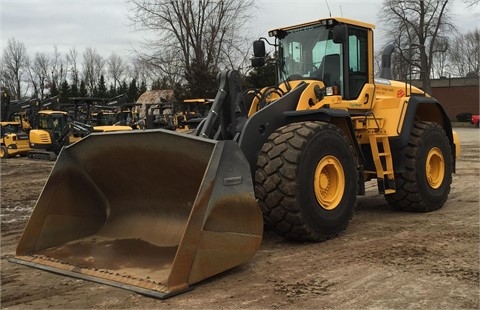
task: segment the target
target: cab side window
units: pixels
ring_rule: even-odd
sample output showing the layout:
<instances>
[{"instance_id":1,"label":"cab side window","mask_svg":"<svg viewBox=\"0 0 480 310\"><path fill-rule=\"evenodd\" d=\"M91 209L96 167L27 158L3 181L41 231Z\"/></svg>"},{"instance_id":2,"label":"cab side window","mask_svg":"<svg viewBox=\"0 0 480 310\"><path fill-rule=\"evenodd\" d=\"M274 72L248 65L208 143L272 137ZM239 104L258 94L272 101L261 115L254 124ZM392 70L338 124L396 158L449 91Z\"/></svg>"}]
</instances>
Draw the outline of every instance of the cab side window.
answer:
<instances>
[{"instance_id":1,"label":"cab side window","mask_svg":"<svg viewBox=\"0 0 480 310\"><path fill-rule=\"evenodd\" d=\"M357 98L361 91L364 84L368 82L368 50L367 31L368 30L354 27L349 27L349 66L349 98L345 99L353 99Z\"/></svg>"}]
</instances>

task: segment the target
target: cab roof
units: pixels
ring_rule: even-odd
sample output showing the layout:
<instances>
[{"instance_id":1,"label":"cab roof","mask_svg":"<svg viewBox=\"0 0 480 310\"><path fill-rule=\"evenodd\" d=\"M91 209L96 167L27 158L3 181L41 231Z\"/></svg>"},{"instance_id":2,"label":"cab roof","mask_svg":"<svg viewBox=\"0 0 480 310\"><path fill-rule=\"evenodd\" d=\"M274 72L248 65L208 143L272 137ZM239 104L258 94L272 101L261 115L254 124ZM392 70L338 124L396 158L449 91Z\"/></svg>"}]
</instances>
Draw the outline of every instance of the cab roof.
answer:
<instances>
[{"instance_id":1,"label":"cab roof","mask_svg":"<svg viewBox=\"0 0 480 310\"><path fill-rule=\"evenodd\" d=\"M49 114L47 115L56 114L61 114L68 115L68 112L64 111L52 110L41 110L37 112L40 114Z\"/></svg>"},{"instance_id":2,"label":"cab roof","mask_svg":"<svg viewBox=\"0 0 480 310\"><path fill-rule=\"evenodd\" d=\"M269 31L269 36L275 36L276 33L283 31L288 31L304 27L317 25L328 24L334 24L339 23L352 25L365 28L372 29L372 31L375 27L375 25L351 19L340 17L329 17L313 21L295 25L284 27L274 29Z\"/></svg>"},{"instance_id":3,"label":"cab roof","mask_svg":"<svg viewBox=\"0 0 480 310\"><path fill-rule=\"evenodd\" d=\"M20 125L20 122L12 121L7 121L3 122L0 122L1 127L2 126L15 125Z\"/></svg>"}]
</instances>

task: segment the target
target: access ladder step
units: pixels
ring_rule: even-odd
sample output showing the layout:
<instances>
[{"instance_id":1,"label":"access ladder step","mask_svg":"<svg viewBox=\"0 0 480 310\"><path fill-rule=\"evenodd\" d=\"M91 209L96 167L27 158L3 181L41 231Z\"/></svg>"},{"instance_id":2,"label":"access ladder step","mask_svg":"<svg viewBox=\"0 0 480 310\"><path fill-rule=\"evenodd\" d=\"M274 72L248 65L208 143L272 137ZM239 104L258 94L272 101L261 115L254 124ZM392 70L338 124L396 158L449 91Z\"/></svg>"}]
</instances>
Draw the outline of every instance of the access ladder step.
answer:
<instances>
[{"instance_id":1,"label":"access ladder step","mask_svg":"<svg viewBox=\"0 0 480 310\"><path fill-rule=\"evenodd\" d=\"M371 132L369 135L369 140L377 176L379 192L383 194L389 194L395 192L395 181L393 165L393 161L389 142L388 135L382 132Z\"/></svg>"}]
</instances>

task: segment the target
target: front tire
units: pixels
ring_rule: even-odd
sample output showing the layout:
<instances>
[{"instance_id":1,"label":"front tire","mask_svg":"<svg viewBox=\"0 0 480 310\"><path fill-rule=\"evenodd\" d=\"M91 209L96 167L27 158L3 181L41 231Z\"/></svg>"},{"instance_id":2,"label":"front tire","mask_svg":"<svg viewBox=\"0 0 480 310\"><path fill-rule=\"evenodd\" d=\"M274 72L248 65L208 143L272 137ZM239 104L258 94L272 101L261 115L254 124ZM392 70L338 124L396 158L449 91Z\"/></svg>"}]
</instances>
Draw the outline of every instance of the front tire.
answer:
<instances>
[{"instance_id":1,"label":"front tire","mask_svg":"<svg viewBox=\"0 0 480 310\"><path fill-rule=\"evenodd\" d=\"M387 200L394 209L405 211L427 212L439 209L444 205L449 193L452 180L453 166L452 154L449 141L442 127L436 123L426 122L416 122L412 131L409 142L405 152L405 173L395 175L396 192L385 196Z\"/></svg>"},{"instance_id":2,"label":"front tire","mask_svg":"<svg viewBox=\"0 0 480 310\"><path fill-rule=\"evenodd\" d=\"M270 135L258 156L257 169L255 176L255 193L264 215L266 225L280 235L290 240L303 241L321 241L335 237L347 227L349 221L352 217L356 202L357 176L355 153L351 145L341 129L330 123L316 122L302 122L290 124L280 128Z\"/></svg>"},{"instance_id":3,"label":"front tire","mask_svg":"<svg viewBox=\"0 0 480 310\"><path fill-rule=\"evenodd\" d=\"M3 158L8 158L10 157L8 152L8 148L7 150L6 146L2 145L0 151L0 157Z\"/></svg>"}]
</instances>

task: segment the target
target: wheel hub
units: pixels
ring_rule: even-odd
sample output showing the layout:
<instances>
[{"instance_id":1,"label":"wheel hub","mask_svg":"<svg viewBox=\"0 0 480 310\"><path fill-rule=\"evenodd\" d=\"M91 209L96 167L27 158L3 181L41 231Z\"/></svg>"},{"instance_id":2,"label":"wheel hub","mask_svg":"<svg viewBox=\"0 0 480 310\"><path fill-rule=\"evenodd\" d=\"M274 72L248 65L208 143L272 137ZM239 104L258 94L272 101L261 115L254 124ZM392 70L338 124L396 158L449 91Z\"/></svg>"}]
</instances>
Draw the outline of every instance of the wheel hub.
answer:
<instances>
[{"instance_id":1,"label":"wheel hub","mask_svg":"<svg viewBox=\"0 0 480 310\"><path fill-rule=\"evenodd\" d=\"M338 206L343 196L345 188L345 178L343 168L340 162L336 157L329 155L320 160L315 170L314 179L314 190L317 201L322 208L328 210L333 210Z\"/></svg>"},{"instance_id":2,"label":"wheel hub","mask_svg":"<svg viewBox=\"0 0 480 310\"><path fill-rule=\"evenodd\" d=\"M436 189L440 187L444 179L445 173L445 164L443 155L440 149L434 146L429 152L427 156L426 165L426 176L428 184L433 188Z\"/></svg>"}]
</instances>

